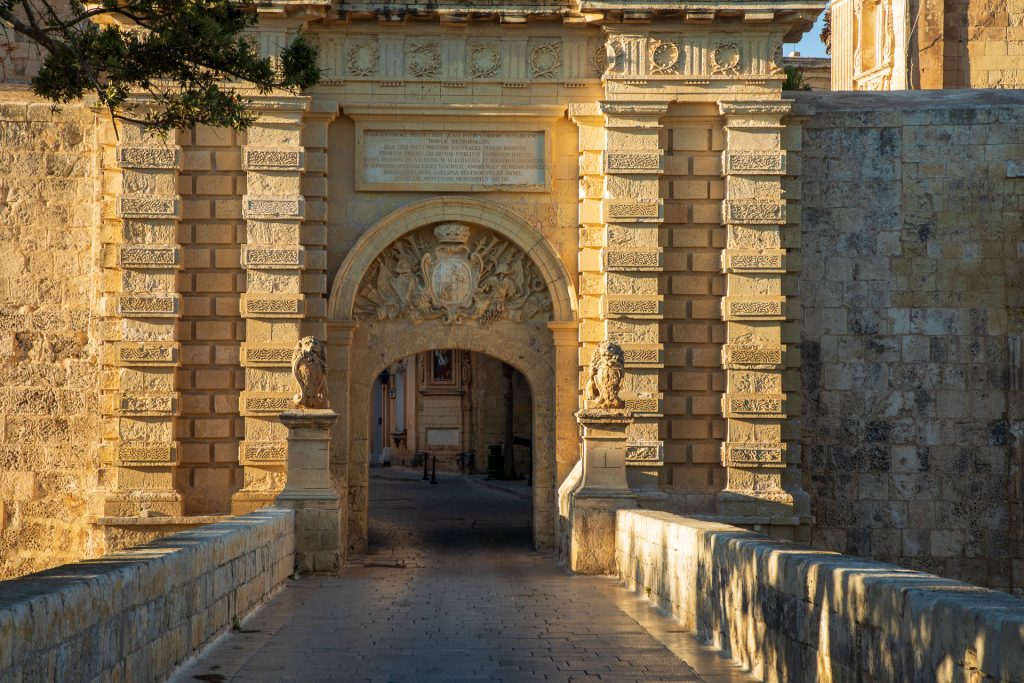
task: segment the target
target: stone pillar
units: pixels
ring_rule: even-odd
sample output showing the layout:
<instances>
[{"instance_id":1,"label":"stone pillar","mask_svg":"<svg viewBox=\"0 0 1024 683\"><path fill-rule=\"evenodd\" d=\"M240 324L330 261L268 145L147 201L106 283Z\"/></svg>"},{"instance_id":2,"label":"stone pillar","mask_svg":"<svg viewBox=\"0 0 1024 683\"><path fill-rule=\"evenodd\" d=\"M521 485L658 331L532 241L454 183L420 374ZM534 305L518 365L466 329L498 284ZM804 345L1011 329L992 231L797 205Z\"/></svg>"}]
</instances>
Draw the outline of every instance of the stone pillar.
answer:
<instances>
[{"instance_id":1,"label":"stone pillar","mask_svg":"<svg viewBox=\"0 0 1024 683\"><path fill-rule=\"evenodd\" d=\"M342 549L340 499L331 481L329 469L330 429L339 416L332 409L316 410L295 410L281 413L279 419L287 429L287 483L276 499L276 506L295 510L296 569L302 572L337 573L341 566L343 554Z\"/></svg>"},{"instance_id":2,"label":"stone pillar","mask_svg":"<svg viewBox=\"0 0 1024 683\"><path fill-rule=\"evenodd\" d=\"M809 521L809 496L801 489L799 465L799 362L797 354L787 351L787 344L799 342L796 266L800 232L798 207L787 207L783 185L788 160L782 146L783 118L789 113L792 101L770 102L720 102L720 109L726 120L727 142L723 157L723 172L726 178L726 198L723 204L723 221L727 227L727 244L722 256L722 267L727 276L727 293L721 305L727 331L722 363L728 375L722 409L729 426L721 457L727 470L727 488L718 496L719 513L733 523L770 525L773 535L793 537L795 525Z\"/></svg>"},{"instance_id":3,"label":"stone pillar","mask_svg":"<svg viewBox=\"0 0 1024 683\"><path fill-rule=\"evenodd\" d=\"M580 457L580 442L575 413L581 407L579 385L580 370L579 347L579 324L575 322L554 322L547 325L552 331L555 355L554 361L555 383L555 412L554 419L556 476L555 485L556 490L566 478Z\"/></svg>"},{"instance_id":4,"label":"stone pillar","mask_svg":"<svg viewBox=\"0 0 1024 683\"><path fill-rule=\"evenodd\" d=\"M659 275L663 268L660 236L664 215L660 186L664 163L661 119L667 111L669 103L656 101L603 101L595 105L574 105L569 111L580 128L581 207L580 212L580 317L581 363L587 363L595 346L605 339L619 343L624 353L626 373L622 394L633 419L627 434L626 463L637 468L630 473L630 481L654 495L657 491L657 471L663 463L663 446L659 429L663 402L658 380L663 364L663 345L660 332L664 301L659 289Z\"/></svg>"},{"instance_id":5,"label":"stone pillar","mask_svg":"<svg viewBox=\"0 0 1024 683\"><path fill-rule=\"evenodd\" d=\"M570 511L569 565L573 572L587 574L610 574L615 569L615 510L636 507L636 495L629 489L626 474L627 431L632 421L630 414L617 410L585 409L576 414L583 431L583 473L580 486L572 496Z\"/></svg>"},{"instance_id":6,"label":"stone pillar","mask_svg":"<svg viewBox=\"0 0 1024 683\"><path fill-rule=\"evenodd\" d=\"M104 464L114 468L102 506L102 515L109 517L144 516L180 516L183 512L182 498L174 485L178 446L176 417L179 411L175 372L179 362L178 322L180 303L177 281L181 258L178 231L181 202L177 187L181 155L178 145L145 133L143 126L121 123L121 143L105 150L104 190L112 200L105 205L103 238L104 378Z\"/></svg>"},{"instance_id":7,"label":"stone pillar","mask_svg":"<svg viewBox=\"0 0 1024 683\"><path fill-rule=\"evenodd\" d=\"M324 337L323 330L309 325L307 319L323 319L325 306L322 289L307 296L306 268L323 271L319 245L315 256L304 246L309 231L304 222L310 209L303 194L303 174L307 163L302 141L303 115L310 103L307 97L256 98L257 121L247 130L247 142L242 151L248 191L243 198L243 217L246 222L246 238L241 262L246 271L246 292L240 299L241 314L246 322L246 339L240 355L245 371L245 389L239 397L239 414L244 418L245 436L239 447L239 463L243 468L243 488L232 496L232 514L241 514L272 503L285 481L284 465L287 457L286 430L276 417L292 405L290 361L294 347L303 333ZM321 246L323 229L315 231L314 242Z\"/></svg>"},{"instance_id":8,"label":"stone pillar","mask_svg":"<svg viewBox=\"0 0 1024 683\"><path fill-rule=\"evenodd\" d=\"M351 549L348 538L365 538L353 533L349 525L355 523L354 518L351 514L352 498L349 464L349 416L350 354L352 339L357 323L350 321L329 321L327 325L327 360L331 373L331 380L329 384L330 400L334 410L340 415L341 419L334 431L329 458L329 467L332 480L342 500L341 513L341 526L343 538L342 552L343 560ZM365 486L360 499L365 501Z\"/></svg>"}]
</instances>

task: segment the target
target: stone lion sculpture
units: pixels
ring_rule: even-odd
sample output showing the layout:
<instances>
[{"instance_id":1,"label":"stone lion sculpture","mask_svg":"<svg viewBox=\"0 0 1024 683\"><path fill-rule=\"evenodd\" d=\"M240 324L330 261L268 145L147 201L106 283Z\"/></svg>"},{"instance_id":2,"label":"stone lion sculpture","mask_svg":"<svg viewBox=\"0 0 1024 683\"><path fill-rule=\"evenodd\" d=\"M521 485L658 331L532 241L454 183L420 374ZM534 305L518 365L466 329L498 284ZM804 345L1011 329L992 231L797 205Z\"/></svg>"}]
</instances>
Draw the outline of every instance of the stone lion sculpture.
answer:
<instances>
[{"instance_id":1,"label":"stone lion sculpture","mask_svg":"<svg viewBox=\"0 0 1024 683\"><path fill-rule=\"evenodd\" d=\"M618 395L620 386L624 373L624 352L617 343L610 341L604 341L593 352L589 367L588 379L585 390L586 398L594 402L596 408L620 409L624 407L625 403Z\"/></svg>"},{"instance_id":2,"label":"stone lion sculpture","mask_svg":"<svg viewBox=\"0 0 1024 683\"><path fill-rule=\"evenodd\" d=\"M324 409L328 407L328 398L326 377L327 369L325 345L323 341L315 337L307 336L299 341L293 353L291 366L293 375L299 386L299 393L294 395L293 400L297 407L309 409Z\"/></svg>"}]
</instances>

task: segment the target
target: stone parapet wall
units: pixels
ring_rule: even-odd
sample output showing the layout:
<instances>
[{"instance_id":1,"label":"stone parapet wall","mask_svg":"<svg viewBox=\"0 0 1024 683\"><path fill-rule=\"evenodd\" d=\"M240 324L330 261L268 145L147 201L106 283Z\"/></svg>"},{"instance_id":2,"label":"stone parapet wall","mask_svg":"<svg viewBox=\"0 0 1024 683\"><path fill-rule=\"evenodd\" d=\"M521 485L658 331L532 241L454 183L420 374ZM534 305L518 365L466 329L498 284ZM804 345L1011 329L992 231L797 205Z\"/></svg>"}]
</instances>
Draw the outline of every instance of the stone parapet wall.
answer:
<instances>
[{"instance_id":1,"label":"stone parapet wall","mask_svg":"<svg viewBox=\"0 0 1024 683\"><path fill-rule=\"evenodd\" d=\"M616 561L618 573L631 587L643 592L708 642L725 651L759 678L770 682L833 681L948 681L965 680L1024 681L1024 602L1006 594L884 564L812 549L730 526L652 511L622 510L616 514Z\"/></svg>"},{"instance_id":2,"label":"stone parapet wall","mask_svg":"<svg viewBox=\"0 0 1024 683\"><path fill-rule=\"evenodd\" d=\"M166 679L174 669L266 599L294 571L295 513L289 510L266 509L197 530L178 534L138 547L0 583L0 681L92 680L102 676L108 680L147 681Z\"/></svg>"}]
</instances>

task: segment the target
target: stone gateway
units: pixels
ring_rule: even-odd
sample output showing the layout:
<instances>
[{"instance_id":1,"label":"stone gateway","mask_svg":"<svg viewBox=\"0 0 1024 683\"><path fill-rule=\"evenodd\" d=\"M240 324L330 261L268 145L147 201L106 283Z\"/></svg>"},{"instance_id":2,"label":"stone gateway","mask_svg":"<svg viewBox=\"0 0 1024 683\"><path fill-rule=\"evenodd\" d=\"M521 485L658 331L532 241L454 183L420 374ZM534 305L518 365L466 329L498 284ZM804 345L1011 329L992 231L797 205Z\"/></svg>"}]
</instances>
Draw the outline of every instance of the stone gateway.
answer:
<instances>
[{"instance_id":1,"label":"stone gateway","mask_svg":"<svg viewBox=\"0 0 1024 683\"><path fill-rule=\"evenodd\" d=\"M500 444L516 474L532 474L533 543L586 573L616 570L616 544L675 526L658 514L691 515L1021 594L1024 589L1024 516L1021 383L1024 96L1014 91L816 94L783 91L782 45L810 31L826 0L439 2L259 2L252 37L268 57L298 32L318 46L324 78L311 92L253 96L254 124L244 133L200 127L162 139L81 105L53 111L26 89L35 62L20 57L0 92L0 574L12 577L286 502L314 530L296 539L305 567L334 568L366 548L371 464L421 464L424 453L451 469L484 472L490 445ZM846 24L851 6L879 6L872 55L862 52L850 74L865 88L900 74L896 3L837 3Z\"/></svg>"}]
</instances>

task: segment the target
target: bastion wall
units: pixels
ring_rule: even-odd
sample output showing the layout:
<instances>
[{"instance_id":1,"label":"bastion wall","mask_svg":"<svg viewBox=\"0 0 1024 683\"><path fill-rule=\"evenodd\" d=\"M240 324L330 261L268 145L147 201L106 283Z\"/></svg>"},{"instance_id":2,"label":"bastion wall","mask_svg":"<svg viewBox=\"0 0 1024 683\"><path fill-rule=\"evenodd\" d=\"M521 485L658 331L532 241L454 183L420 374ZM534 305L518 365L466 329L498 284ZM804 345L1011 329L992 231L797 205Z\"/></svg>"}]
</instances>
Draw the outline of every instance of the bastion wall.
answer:
<instances>
[{"instance_id":1,"label":"bastion wall","mask_svg":"<svg viewBox=\"0 0 1024 683\"><path fill-rule=\"evenodd\" d=\"M953 93L900 93L841 95L797 94L796 113L807 115L802 144L803 259L801 272L804 478L816 519L812 536L815 546L882 560L985 586L1024 591L1024 529L1022 525L1022 361L1024 249L1024 178L1019 164L1024 157L1024 95L997 90Z\"/></svg>"}]
</instances>

